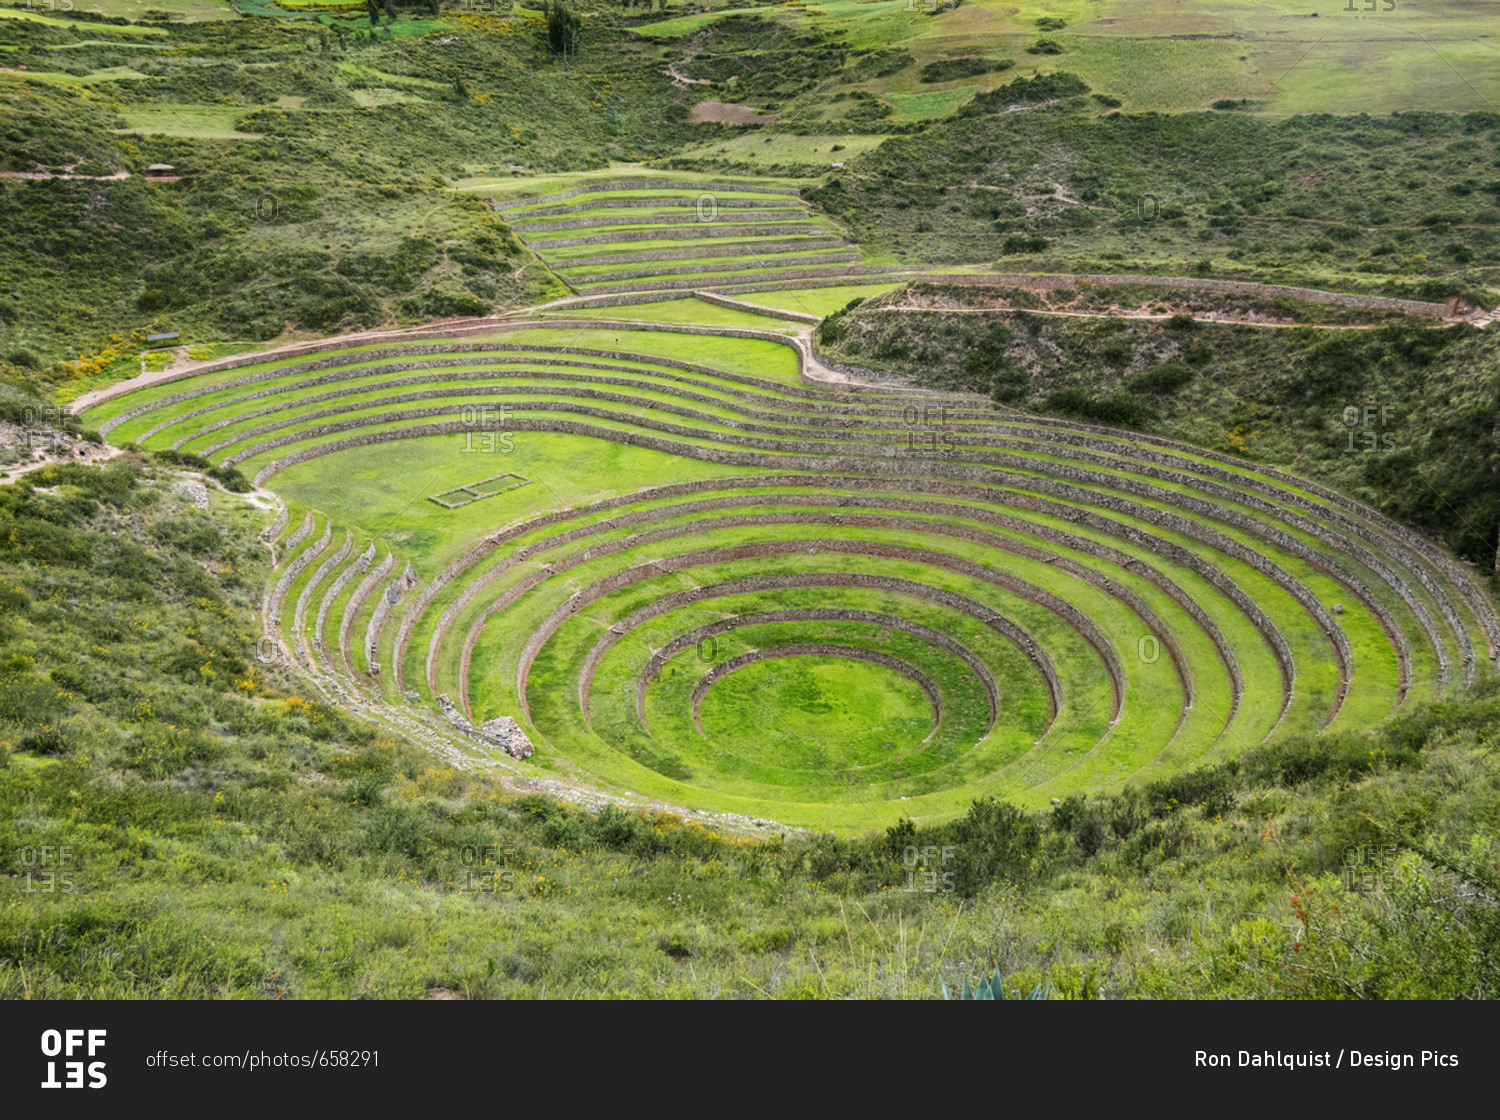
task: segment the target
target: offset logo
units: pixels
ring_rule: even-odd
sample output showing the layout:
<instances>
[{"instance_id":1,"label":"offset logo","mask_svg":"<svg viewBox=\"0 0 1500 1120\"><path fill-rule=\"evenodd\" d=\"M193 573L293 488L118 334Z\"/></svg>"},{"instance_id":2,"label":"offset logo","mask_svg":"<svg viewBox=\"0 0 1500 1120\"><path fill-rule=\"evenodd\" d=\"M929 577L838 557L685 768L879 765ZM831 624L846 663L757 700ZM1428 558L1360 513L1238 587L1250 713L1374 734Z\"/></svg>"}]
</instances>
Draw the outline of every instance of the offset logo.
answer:
<instances>
[{"instance_id":1,"label":"offset logo","mask_svg":"<svg viewBox=\"0 0 1500 1120\"><path fill-rule=\"evenodd\" d=\"M71 1029L63 1031L50 1029L42 1032L40 1043L43 1056L48 1059L46 1063L47 1076L40 1086L45 1089L103 1088L107 1083L104 1060L86 1062L84 1058L96 1058L105 1045L106 1033L105 1029Z\"/></svg>"}]
</instances>

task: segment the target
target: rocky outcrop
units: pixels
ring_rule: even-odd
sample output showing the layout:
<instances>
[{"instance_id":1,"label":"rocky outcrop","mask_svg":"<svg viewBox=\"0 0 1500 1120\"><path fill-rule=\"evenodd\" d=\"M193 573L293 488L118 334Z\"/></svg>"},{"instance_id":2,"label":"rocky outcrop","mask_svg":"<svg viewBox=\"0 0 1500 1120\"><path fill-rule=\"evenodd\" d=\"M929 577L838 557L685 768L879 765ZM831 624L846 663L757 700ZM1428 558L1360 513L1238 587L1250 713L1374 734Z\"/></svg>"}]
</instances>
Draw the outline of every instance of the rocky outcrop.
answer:
<instances>
[{"instance_id":1,"label":"rocky outcrop","mask_svg":"<svg viewBox=\"0 0 1500 1120\"><path fill-rule=\"evenodd\" d=\"M505 753L518 760L528 758L534 753L534 746L514 719L510 717L497 717L476 728L458 708L447 694L441 694L436 701L439 710L461 733L475 741L502 749Z\"/></svg>"}]
</instances>

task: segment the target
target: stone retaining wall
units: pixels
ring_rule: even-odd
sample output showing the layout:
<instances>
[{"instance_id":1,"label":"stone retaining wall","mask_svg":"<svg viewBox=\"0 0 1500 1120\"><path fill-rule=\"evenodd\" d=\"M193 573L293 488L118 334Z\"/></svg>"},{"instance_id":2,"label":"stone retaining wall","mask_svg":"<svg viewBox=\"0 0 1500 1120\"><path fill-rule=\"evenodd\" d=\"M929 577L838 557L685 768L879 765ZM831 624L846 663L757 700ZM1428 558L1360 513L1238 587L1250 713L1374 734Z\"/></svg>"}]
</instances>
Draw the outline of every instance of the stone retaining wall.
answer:
<instances>
[{"instance_id":1,"label":"stone retaining wall","mask_svg":"<svg viewBox=\"0 0 1500 1120\"><path fill-rule=\"evenodd\" d=\"M276 517L271 525L266 528L260 535L261 540L271 547L274 555L275 544L289 522L290 516L290 509L288 504L282 500Z\"/></svg>"},{"instance_id":2,"label":"stone retaining wall","mask_svg":"<svg viewBox=\"0 0 1500 1120\"><path fill-rule=\"evenodd\" d=\"M1136 494L1151 500L1171 502L1197 513L1208 521L1223 520L1271 542L1340 582L1378 617L1397 651L1403 690L1410 686L1410 650L1403 631L1385 606L1361 581L1336 561L1305 544L1300 539L1232 510L1126 477L1054 462L1044 465L1050 474L1096 486ZM224 460L227 466L286 444L384 422L379 416L331 424L268 440ZM967 452L964 461L1030 470L1039 469L1036 460L1011 454ZM717 432L711 437L721 442L774 451L785 443L760 437ZM644 418L633 418L635 425L682 437L706 438L701 430ZM1333 625L1330 615L1325 628L1341 653L1346 670L1352 665L1352 657L1342 630ZM837 455L859 454L841 445L802 441L804 452ZM606 410L560 403L547 411L570 411L597 417ZM531 427L539 421L508 417L505 431L546 430ZM620 441L650 447L649 438L632 432L615 434ZM446 414L448 409L408 410L409 418ZM1302 588L1306 604L1317 608L1309 613L1328 615L1325 609ZM1203 481L1173 478L1209 491L1212 485ZM1339 539L1309 522L1310 527L1320 530L1336 545ZM1247 495L1234 494L1234 498L1249 505ZM560 430L567 430L568 421L557 421ZM1398 583L1398 590L1410 591ZM702 453L713 449L695 448Z\"/></svg>"},{"instance_id":3,"label":"stone retaining wall","mask_svg":"<svg viewBox=\"0 0 1500 1120\"><path fill-rule=\"evenodd\" d=\"M717 223L717 217L706 220L694 214L674 215L653 217L614 216L590 218L574 218L517 225L512 222L512 230L523 237L528 233L575 229L649 225L665 227L696 225L704 230L704 236L717 236L710 231ZM750 224L769 222L801 221L809 212L792 208L780 208L736 217L738 221Z\"/></svg>"},{"instance_id":4,"label":"stone retaining wall","mask_svg":"<svg viewBox=\"0 0 1500 1120\"><path fill-rule=\"evenodd\" d=\"M979 682L985 694L989 711L984 733L989 734L999 713L1000 693L998 683L984 662L965 646L933 628L884 613L860 609L792 608L756 612L719 620L684 633L672 639L649 659L640 672L636 692L637 715L645 725L644 694L666 663L683 651L696 647L704 640L748 627L793 622L831 622L870 624L909 635L944 650L964 663Z\"/></svg>"},{"instance_id":5,"label":"stone retaining wall","mask_svg":"<svg viewBox=\"0 0 1500 1120\"><path fill-rule=\"evenodd\" d=\"M573 278L574 284L612 283L665 275L688 274L704 275L742 272L752 267L766 266L783 267L845 263L859 260L859 253L852 251L803 256L782 257L772 261L768 260L749 262L743 259L719 263L640 268ZM821 322L821 317L811 316L813 322Z\"/></svg>"},{"instance_id":6,"label":"stone retaining wall","mask_svg":"<svg viewBox=\"0 0 1500 1120\"><path fill-rule=\"evenodd\" d=\"M694 291L693 296L701 301L730 309L807 324L816 324L822 322L821 317L813 314L755 304L733 299L711 291Z\"/></svg>"},{"instance_id":7,"label":"stone retaining wall","mask_svg":"<svg viewBox=\"0 0 1500 1120\"><path fill-rule=\"evenodd\" d=\"M1165 438L1094 425L1078 424L1010 409L1012 415L1023 417L1039 428L1067 429L1104 434L1129 439L1138 444L1163 447L1187 456L1223 463L1260 474L1285 484L1289 490L1280 493L1286 501L1304 501L1290 490L1297 488L1355 515L1355 519L1343 523L1358 535L1364 535L1363 523L1373 524L1388 537L1400 543L1443 574L1458 591L1485 630L1492 660L1500 658L1500 623L1493 608L1474 584L1469 574L1441 548L1409 527L1333 489L1273 467L1248 461ZM1408 565L1417 571L1422 571L1421 564Z\"/></svg>"},{"instance_id":8,"label":"stone retaining wall","mask_svg":"<svg viewBox=\"0 0 1500 1120\"><path fill-rule=\"evenodd\" d=\"M697 460L739 466L819 472L844 472L911 476L914 471L934 477L1041 491L1060 500L1061 516L1077 518L1077 506L1091 504L1169 529L1239 560L1266 575L1294 597L1329 640L1340 666L1339 705L1346 692L1351 659L1347 640L1330 615L1309 591L1273 562L1207 526L1121 498L1080 489L1065 482L979 467L908 460L890 463L857 458L824 459L808 456L768 456L684 444L634 432L622 432L570 421L546 423L520 420L507 424L507 430L560 431L660 450ZM400 429L387 429L316 447L303 449L266 467L256 481L287 466L349 447L469 430L464 425L442 422Z\"/></svg>"},{"instance_id":9,"label":"stone retaining wall","mask_svg":"<svg viewBox=\"0 0 1500 1120\"><path fill-rule=\"evenodd\" d=\"M1200 514L1207 520L1221 519L1253 533L1305 561L1341 583L1376 615L1387 632L1400 662L1403 693L1410 685L1410 650L1403 631L1384 604L1357 577L1337 561L1311 548L1299 539L1232 510L1126 477L1053 462L1045 465L1051 474L1111 489L1117 489L1159 501L1169 501ZM292 442L389 421L378 416L326 425L266 441L224 460L227 466ZM701 430L644 418L631 418L636 425L682 437L705 438L773 451L785 446L783 441L729 433L704 434ZM1036 461L1023 456L1000 453L965 452L964 461L1036 470ZM1439 641L1424 610L1403 583L1394 579L1393 588L1403 596L1435 641ZM543 405L544 410L575 412L592 417L617 418L605 410L565 403ZM848 447L805 440L800 444L803 451L836 455L859 454ZM1309 522L1298 527L1326 539L1329 544L1351 546L1319 525ZM1153 472L1212 493L1214 484L1164 472ZM505 422L505 431L539 430L528 426L536 422L514 417ZM407 410L404 419L446 414L450 408ZM1335 644L1348 654L1347 640L1336 627L1332 627ZM1253 506L1251 496L1231 491L1223 496ZM529 410L537 402L524 402L513 407L517 410ZM1137 473L1152 475L1150 468L1137 467ZM1274 511L1285 519L1293 516L1282 511Z\"/></svg>"},{"instance_id":10,"label":"stone retaining wall","mask_svg":"<svg viewBox=\"0 0 1500 1120\"><path fill-rule=\"evenodd\" d=\"M702 566L808 552L808 548L845 555L892 559L928 565L997 587L1054 613L1096 650L1110 679L1113 695L1112 718L1118 719L1124 695L1126 677L1119 657L1105 633L1081 611L1058 596L994 569L933 550L871 542L818 539L767 542L694 550L614 573L574 593L542 622L522 650L516 680L518 701L529 722L526 686L530 668L540 650L569 616L616 590L665 574L669 575ZM485 622L503 606L488 607L472 625L463 647L460 672L461 694L466 696L470 653Z\"/></svg>"},{"instance_id":11,"label":"stone retaining wall","mask_svg":"<svg viewBox=\"0 0 1500 1120\"><path fill-rule=\"evenodd\" d=\"M325 624L333 603L354 576L367 570L376 553L376 547L373 539L356 560L345 568L332 583L320 602L319 610L315 626L313 643L328 672L336 671L328 663L324 642ZM343 651L342 632L337 636L341 655Z\"/></svg>"},{"instance_id":12,"label":"stone retaining wall","mask_svg":"<svg viewBox=\"0 0 1500 1120\"><path fill-rule=\"evenodd\" d=\"M294 614L293 633L294 648L300 652L309 669L316 672L316 661L305 633L305 618L315 589L330 572L347 557L353 546L353 534L346 529L346 537L341 547L323 562L308 580L299 596Z\"/></svg>"},{"instance_id":13,"label":"stone retaining wall","mask_svg":"<svg viewBox=\"0 0 1500 1120\"><path fill-rule=\"evenodd\" d=\"M325 524L322 537L291 561L275 585L269 600L267 619L269 625L274 626L279 623L281 608L291 584L312 561L326 550L331 541L331 520Z\"/></svg>"},{"instance_id":14,"label":"stone retaining wall","mask_svg":"<svg viewBox=\"0 0 1500 1120\"><path fill-rule=\"evenodd\" d=\"M543 255L549 249L601 244L618 244L642 241L699 240L706 236L701 231L666 228L659 230L629 230L612 233L527 242L530 248ZM795 224L786 223L727 227L715 230L710 236L714 238L794 238L827 234L825 230L810 222ZM716 249L714 245L704 249Z\"/></svg>"},{"instance_id":15,"label":"stone retaining wall","mask_svg":"<svg viewBox=\"0 0 1500 1120\"><path fill-rule=\"evenodd\" d=\"M935 603L974 618L1017 647L1038 669L1047 683L1051 708L1049 722L1055 719L1062 706L1062 687L1049 656L1028 632L990 606L953 592L905 579L856 573L802 573L791 575L753 577L710 584L664 595L629 615L606 630L584 660L579 677L579 701L586 722L590 721L589 689L598 667L613 646L642 623L685 606L700 604L716 598L776 591L833 588L871 590Z\"/></svg>"},{"instance_id":16,"label":"stone retaining wall","mask_svg":"<svg viewBox=\"0 0 1500 1120\"><path fill-rule=\"evenodd\" d=\"M680 291L706 285L710 279L701 275L679 279L652 281L648 280L631 283L599 283L592 279L577 281L581 285L590 285L577 289L583 294L591 294L599 292L624 293L661 290ZM799 288L807 286L793 281L825 279L831 277L845 279L854 276L867 276L874 270L869 266L849 264L820 267L792 269L786 272L775 271L775 275L786 281L789 288ZM738 271L750 275L771 270L770 262L746 261ZM725 278L724 287L739 287L732 275Z\"/></svg>"},{"instance_id":17,"label":"stone retaining wall","mask_svg":"<svg viewBox=\"0 0 1500 1120\"><path fill-rule=\"evenodd\" d=\"M661 367L681 370L808 400L838 400L854 391L823 387L789 386L781 382L721 370L682 360L593 348L539 344L530 346L502 342L441 344L421 342L408 345L321 358L261 371L226 381L208 383L126 411L101 425L101 434L149 412L205 394L324 369L337 368L361 368L361 364L391 358L461 353L556 353L617 359L626 358ZM543 321L505 321L462 330L458 335L503 333L530 329L636 331L704 335L765 340L793 349L804 363L806 357L798 341L770 330L722 327L714 328L675 324L656 324L592 318L561 318ZM212 370L202 369L183 374L183 378L203 376L247 365L262 364L271 359L262 358L252 361L229 359ZM932 398L975 399L973 394L931 394Z\"/></svg>"},{"instance_id":18,"label":"stone retaining wall","mask_svg":"<svg viewBox=\"0 0 1500 1120\"><path fill-rule=\"evenodd\" d=\"M586 212L593 209L649 209L698 208L698 199L675 196L661 198L642 198L606 199L570 204L527 209L526 214L516 214L506 220L516 231L522 229L514 223L524 219ZM788 209L788 203L780 199L727 199L716 203L718 212L741 209Z\"/></svg>"},{"instance_id":19,"label":"stone retaining wall","mask_svg":"<svg viewBox=\"0 0 1500 1120\"><path fill-rule=\"evenodd\" d=\"M687 181L654 179L630 180L613 180L582 186L545 196L539 196L501 206L491 199L491 205L498 213L505 214L536 205L556 202L583 194L630 190L695 190L705 194L719 191L730 193L786 195L801 197L797 188L776 188L758 185L707 184Z\"/></svg>"},{"instance_id":20,"label":"stone retaining wall","mask_svg":"<svg viewBox=\"0 0 1500 1120\"><path fill-rule=\"evenodd\" d=\"M744 243L711 246L707 247L608 254L595 257L575 258L551 262L551 267L558 272L584 267L666 260L697 259L710 259L716 257L729 257L751 253L763 258L779 253L788 253L826 248L844 249L849 246L841 238L829 236L820 238L800 238L795 242L772 242L761 239Z\"/></svg>"},{"instance_id":21,"label":"stone retaining wall","mask_svg":"<svg viewBox=\"0 0 1500 1120\"><path fill-rule=\"evenodd\" d=\"M352 632L358 613L378 585L387 578L395 563L394 554L388 551L382 561L369 571L346 603L340 626L340 645L344 662L348 669L351 680L358 680L360 675L355 668L353 657Z\"/></svg>"},{"instance_id":22,"label":"stone retaining wall","mask_svg":"<svg viewBox=\"0 0 1500 1120\"><path fill-rule=\"evenodd\" d=\"M467 585L443 613L429 641L426 666L428 686L435 689L435 661L444 637L459 613L489 585L511 568L547 551L601 534L689 514L768 505L836 505L968 518L1019 532L1135 572L1162 590L1189 614L1211 640L1231 679L1231 719L1243 694L1243 681L1233 650L1213 619L1183 589L1161 571L1107 545L983 508L959 507L946 503L885 498L864 500L791 494L722 494L723 490L765 486L849 486L850 479L819 479L806 476L766 476L758 479L704 480L628 495L632 501L656 500L669 496L720 492L718 497L643 510L638 510L539 540L509 555ZM563 514L551 514L522 523L475 546L444 570L404 617L396 645L403 654L411 628L436 595L462 572L509 541L565 519L599 512L602 504ZM1006 542L997 546L1043 563L1056 563L1086 582L1096 582L1094 571L1041 550ZM1171 559L1221 588L1230 581L1193 553L1178 549ZM1284 680L1290 683L1290 652L1274 627L1257 609L1251 623L1259 621L1276 654ZM996 494L976 488L944 487L942 493L981 501L996 502ZM807 523L822 525L850 523L844 518L831 515L807 518ZM884 489L912 489L911 485L870 479ZM1123 538L1123 527L1101 520L1099 527ZM760 517L735 521L785 523L789 519ZM896 527L926 530L924 523L904 523ZM702 531L710 522L701 522L681 531ZM1249 601L1240 591L1237 606ZM934 489L929 483L916 492ZM629 538L637 545L645 538Z\"/></svg>"},{"instance_id":23,"label":"stone retaining wall","mask_svg":"<svg viewBox=\"0 0 1500 1120\"><path fill-rule=\"evenodd\" d=\"M545 579L604 556L688 536L756 526L808 525L813 527L836 526L919 533L926 537L949 537L1050 565L1124 604L1167 651L1183 684L1185 704L1192 691L1192 672L1173 633L1138 595L1106 574L1072 560L980 530L901 517L838 514L788 513L724 516L651 531L597 545L545 565L542 571L512 587L485 615L508 606ZM592 535L621 527L627 517L558 535L510 557L482 577L484 585L531 556ZM778 504L777 499L796 500L784 495L753 495L694 504L705 510L739 505ZM904 503L887 500L889 507L950 516L955 513L950 507L918 502ZM1216 626L1210 625L1208 632L1226 664L1233 664L1233 655ZM680 507L659 511L638 511L633 519L651 522L659 515L674 516L684 511ZM471 586L455 608L459 608L479 590ZM1180 601L1189 598L1177 588ZM978 518L985 511L974 511Z\"/></svg>"},{"instance_id":24,"label":"stone retaining wall","mask_svg":"<svg viewBox=\"0 0 1500 1120\"><path fill-rule=\"evenodd\" d=\"M402 574L391 581L380 597L367 625L365 640L366 656L371 676L379 676L379 638L387 613L418 583L418 577L409 561Z\"/></svg>"},{"instance_id":25,"label":"stone retaining wall","mask_svg":"<svg viewBox=\"0 0 1500 1120\"><path fill-rule=\"evenodd\" d=\"M306 513L303 521L283 545L287 553L296 548L314 530L314 520L311 513Z\"/></svg>"}]
</instances>

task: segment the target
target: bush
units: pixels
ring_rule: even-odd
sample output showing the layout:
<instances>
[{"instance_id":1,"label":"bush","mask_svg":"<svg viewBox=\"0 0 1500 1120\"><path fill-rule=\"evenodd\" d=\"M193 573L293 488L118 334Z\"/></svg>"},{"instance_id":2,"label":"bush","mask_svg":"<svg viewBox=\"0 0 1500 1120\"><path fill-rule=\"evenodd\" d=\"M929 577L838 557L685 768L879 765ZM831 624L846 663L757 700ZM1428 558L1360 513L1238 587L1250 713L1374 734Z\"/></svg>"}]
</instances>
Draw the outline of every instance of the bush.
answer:
<instances>
[{"instance_id":1,"label":"bush","mask_svg":"<svg viewBox=\"0 0 1500 1120\"><path fill-rule=\"evenodd\" d=\"M1036 235L1012 235L1005 240L1002 247L1002 252L1008 255L1016 254L1039 253L1047 249L1049 242L1043 237Z\"/></svg>"},{"instance_id":2,"label":"bush","mask_svg":"<svg viewBox=\"0 0 1500 1120\"><path fill-rule=\"evenodd\" d=\"M63 754L71 747L67 736L60 728L52 724L42 724L21 738L19 745L19 750L38 754L55 756Z\"/></svg>"},{"instance_id":3,"label":"bush","mask_svg":"<svg viewBox=\"0 0 1500 1120\"><path fill-rule=\"evenodd\" d=\"M206 556L214 553L223 545L219 531L212 521L202 516L188 516L160 521L153 528L153 533L162 543L197 556Z\"/></svg>"},{"instance_id":4,"label":"bush","mask_svg":"<svg viewBox=\"0 0 1500 1120\"><path fill-rule=\"evenodd\" d=\"M345 799L352 804L368 807L376 807L384 804L384 791L390 781L389 774L369 773L360 776L349 782L345 789Z\"/></svg>"},{"instance_id":5,"label":"bush","mask_svg":"<svg viewBox=\"0 0 1500 1120\"><path fill-rule=\"evenodd\" d=\"M1232 808L1238 781L1238 767L1233 763L1229 765L1183 772L1170 778L1155 782L1146 787L1145 796L1153 815L1160 819L1184 807L1201 806L1206 816L1221 816Z\"/></svg>"},{"instance_id":6,"label":"bush","mask_svg":"<svg viewBox=\"0 0 1500 1120\"><path fill-rule=\"evenodd\" d=\"M1064 48L1054 40L1046 39L1040 39L1027 49L1027 54L1052 56L1064 53Z\"/></svg>"},{"instance_id":7,"label":"bush","mask_svg":"<svg viewBox=\"0 0 1500 1120\"><path fill-rule=\"evenodd\" d=\"M8 526L0 525L0 555L17 560L33 560L46 566L86 566L92 558L92 545L88 538L64 526L32 517L19 517Z\"/></svg>"},{"instance_id":8,"label":"bush","mask_svg":"<svg viewBox=\"0 0 1500 1120\"><path fill-rule=\"evenodd\" d=\"M234 493L246 493L254 489L253 485L237 467L213 467L205 472L207 476L220 484L224 489Z\"/></svg>"},{"instance_id":9,"label":"bush","mask_svg":"<svg viewBox=\"0 0 1500 1120\"><path fill-rule=\"evenodd\" d=\"M414 857L421 854L430 829L429 821L420 811L401 806L381 805L370 812L364 833L364 844L374 851L403 854Z\"/></svg>"},{"instance_id":10,"label":"bush","mask_svg":"<svg viewBox=\"0 0 1500 1120\"><path fill-rule=\"evenodd\" d=\"M1035 858L1041 847L1042 831L1037 822L1023 810L1007 802L1002 802L991 797L973 802L967 815L952 826L952 834L956 842L952 863L944 867L945 874L951 870L955 891L967 897L974 897L986 886L995 881L1024 882L1036 873Z\"/></svg>"},{"instance_id":11,"label":"bush","mask_svg":"<svg viewBox=\"0 0 1500 1120\"><path fill-rule=\"evenodd\" d=\"M196 470L207 470L213 465L210 461L194 454L167 449L153 452L153 460L158 464Z\"/></svg>"},{"instance_id":12,"label":"bush","mask_svg":"<svg viewBox=\"0 0 1500 1120\"><path fill-rule=\"evenodd\" d=\"M1372 743L1370 735L1346 734L1284 740L1261 748L1242 761L1250 779L1266 785L1283 784L1294 785L1322 778L1349 779L1386 764L1413 765L1421 763L1420 748L1409 743Z\"/></svg>"},{"instance_id":13,"label":"bush","mask_svg":"<svg viewBox=\"0 0 1500 1120\"><path fill-rule=\"evenodd\" d=\"M1183 353L1183 359L1189 366L1200 367L1207 365L1213 358L1214 352L1211 346L1202 342L1196 342Z\"/></svg>"},{"instance_id":14,"label":"bush","mask_svg":"<svg viewBox=\"0 0 1500 1120\"><path fill-rule=\"evenodd\" d=\"M1015 64L1009 59L988 59L976 57L965 57L953 59L941 59L925 65L918 73L918 81L924 83L936 83L962 79L1009 69Z\"/></svg>"},{"instance_id":15,"label":"bush","mask_svg":"<svg viewBox=\"0 0 1500 1120\"><path fill-rule=\"evenodd\" d=\"M588 848L592 837L592 832L586 820L580 817L569 815L564 812L545 821L542 830L542 839L549 847L582 850Z\"/></svg>"},{"instance_id":16,"label":"bush","mask_svg":"<svg viewBox=\"0 0 1500 1120\"><path fill-rule=\"evenodd\" d=\"M638 816L613 805L607 805L595 818L593 831L600 842L614 849L636 848L649 846L651 835L649 826Z\"/></svg>"},{"instance_id":17,"label":"bush","mask_svg":"<svg viewBox=\"0 0 1500 1120\"><path fill-rule=\"evenodd\" d=\"M1074 388L1056 392L1047 398L1045 404L1048 411L1104 425L1126 427L1142 427L1159 419L1156 411L1130 391L1121 391L1100 397L1093 397L1083 390Z\"/></svg>"},{"instance_id":18,"label":"bush","mask_svg":"<svg viewBox=\"0 0 1500 1120\"><path fill-rule=\"evenodd\" d=\"M1196 374L1187 363L1170 362L1148 369L1137 372L1126 379L1125 385L1131 392L1167 395L1177 392L1191 382Z\"/></svg>"}]
</instances>

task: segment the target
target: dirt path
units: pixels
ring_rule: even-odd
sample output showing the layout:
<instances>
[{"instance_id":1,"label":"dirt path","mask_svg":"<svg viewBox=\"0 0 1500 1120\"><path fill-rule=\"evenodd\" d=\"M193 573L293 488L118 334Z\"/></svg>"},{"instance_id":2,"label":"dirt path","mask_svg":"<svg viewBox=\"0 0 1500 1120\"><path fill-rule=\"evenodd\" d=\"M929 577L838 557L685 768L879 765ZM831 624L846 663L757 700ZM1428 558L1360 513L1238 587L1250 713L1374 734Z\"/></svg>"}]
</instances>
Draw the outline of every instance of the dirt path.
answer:
<instances>
[{"instance_id":1,"label":"dirt path","mask_svg":"<svg viewBox=\"0 0 1500 1120\"><path fill-rule=\"evenodd\" d=\"M676 64L670 64L666 69L665 73L673 80L673 84L681 88L685 88L691 85L713 85L712 79L692 79L683 74L677 69Z\"/></svg>"},{"instance_id":2,"label":"dirt path","mask_svg":"<svg viewBox=\"0 0 1500 1120\"><path fill-rule=\"evenodd\" d=\"M762 113L749 106L722 102L715 100L705 100L693 106L690 117L694 123L724 123L738 125L769 123L779 119L780 113Z\"/></svg>"},{"instance_id":3,"label":"dirt path","mask_svg":"<svg viewBox=\"0 0 1500 1120\"><path fill-rule=\"evenodd\" d=\"M873 309L881 311L918 312L942 314L1023 314L1064 317L1163 320L1174 318L1174 314L1133 311L1087 312L1017 308L1013 307L971 308L950 308L897 305ZM1378 329L1383 324L1337 324L1303 323L1288 321L1263 321L1246 318L1228 318L1204 315L1194 315L1194 322L1233 325L1246 325L1276 329L1294 328L1371 330Z\"/></svg>"},{"instance_id":4,"label":"dirt path","mask_svg":"<svg viewBox=\"0 0 1500 1120\"><path fill-rule=\"evenodd\" d=\"M108 462L124 453L118 449L109 445L101 446L80 440L67 445L67 451L61 454L45 453L37 461L0 466L0 484L10 484L25 475L50 465L68 463L82 463L92 465ZM31 442L27 439L16 440L11 433L0 433L0 449L22 447L33 451ZM64 433L58 433L57 443L64 443ZM28 430L34 435L34 430Z\"/></svg>"},{"instance_id":5,"label":"dirt path","mask_svg":"<svg viewBox=\"0 0 1500 1120\"><path fill-rule=\"evenodd\" d=\"M41 172L0 171L0 177L28 180L50 180L54 179L73 180L106 181L118 181L130 178L130 172L123 169L109 175L101 176L93 176L76 174L71 172L63 173Z\"/></svg>"},{"instance_id":6,"label":"dirt path","mask_svg":"<svg viewBox=\"0 0 1500 1120\"><path fill-rule=\"evenodd\" d=\"M409 340L435 334L439 337L444 330L492 319L498 321L523 312L507 312L497 316L440 320L407 328L378 329L287 343L259 352L247 352L236 357L253 356L260 360L273 361L313 349L321 350L336 346L389 341ZM65 407L75 415L94 405L154 384L186 377L201 369L212 368L223 362L225 357L192 361L176 362L164 369L149 372L81 394ZM525 309L528 313L542 308ZM180 352L188 347L178 347Z\"/></svg>"}]
</instances>

